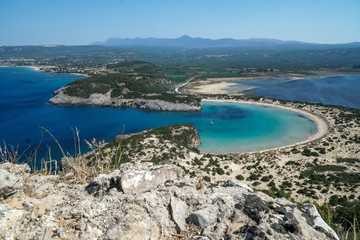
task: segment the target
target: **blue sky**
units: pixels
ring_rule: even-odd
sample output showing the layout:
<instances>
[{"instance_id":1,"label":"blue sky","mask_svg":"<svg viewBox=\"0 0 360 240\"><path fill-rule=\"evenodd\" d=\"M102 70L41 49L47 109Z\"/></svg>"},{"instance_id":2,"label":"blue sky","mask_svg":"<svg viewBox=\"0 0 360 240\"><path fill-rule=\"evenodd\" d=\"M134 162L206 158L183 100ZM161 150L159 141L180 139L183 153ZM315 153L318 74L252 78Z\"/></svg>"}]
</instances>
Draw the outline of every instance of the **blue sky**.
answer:
<instances>
[{"instance_id":1,"label":"blue sky","mask_svg":"<svg viewBox=\"0 0 360 240\"><path fill-rule=\"evenodd\" d=\"M136 37L161 37L174 38L186 35L216 39L223 38L245 39L252 38L270 38L284 40L293 40L318 43L343 43L360 41L360 0L105 0L0 0L0 45L30 45L53 44L80 45L98 41L104 41L110 37L129 38Z\"/></svg>"}]
</instances>

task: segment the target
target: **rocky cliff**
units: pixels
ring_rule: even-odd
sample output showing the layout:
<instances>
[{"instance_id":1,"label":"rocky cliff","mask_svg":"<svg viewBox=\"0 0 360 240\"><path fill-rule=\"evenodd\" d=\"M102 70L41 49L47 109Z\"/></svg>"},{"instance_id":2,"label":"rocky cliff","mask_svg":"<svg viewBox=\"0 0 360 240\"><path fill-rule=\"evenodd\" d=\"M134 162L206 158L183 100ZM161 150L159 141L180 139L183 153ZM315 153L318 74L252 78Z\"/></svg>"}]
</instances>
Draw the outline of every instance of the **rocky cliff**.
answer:
<instances>
[{"instance_id":1,"label":"rocky cliff","mask_svg":"<svg viewBox=\"0 0 360 240\"><path fill-rule=\"evenodd\" d=\"M62 88L54 92L55 96L48 101L48 102L52 104L63 105L78 105L101 106L123 108L137 108L146 110L159 111L197 111L201 110L201 104L197 105L193 105L184 103L178 103L161 100L153 99L140 99L136 98L134 99L118 98L120 97L114 98L111 97L111 91L105 94L95 93L91 94L89 98L84 98L72 96L65 94L64 91L65 88Z\"/></svg>"},{"instance_id":2,"label":"rocky cliff","mask_svg":"<svg viewBox=\"0 0 360 240\"><path fill-rule=\"evenodd\" d=\"M200 181L195 183L186 176L181 168L170 165L153 165L149 163L136 164L127 163L109 174L97 176L91 183L82 185L78 184L73 185L66 183L61 175L40 176L31 174L28 166L3 163L0 167L0 239L7 239L339 239L333 230L326 225L313 205L307 204L300 207L284 199L274 199L262 193L254 191L239 181L231 180L219 185L207 184Z\"/></svg>"}]
</instances>

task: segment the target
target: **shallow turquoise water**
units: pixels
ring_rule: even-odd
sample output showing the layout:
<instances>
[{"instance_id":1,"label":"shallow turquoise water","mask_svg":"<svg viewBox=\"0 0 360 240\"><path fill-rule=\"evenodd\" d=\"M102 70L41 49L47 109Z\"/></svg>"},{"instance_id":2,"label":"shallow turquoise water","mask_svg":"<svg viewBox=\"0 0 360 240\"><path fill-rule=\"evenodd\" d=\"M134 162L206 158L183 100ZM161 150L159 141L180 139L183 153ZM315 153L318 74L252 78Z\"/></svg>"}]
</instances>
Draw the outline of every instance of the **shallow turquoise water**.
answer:
<instances>
[{"instance_id":1,"label":"shallow turquoise water","mask_svg":"<svg viewBox=\"0 0 360 240\"><path fill-rule=\"evenodd\" d=\"M70 128L79 128L81 138L90 141L94 138L99 140L112 141L114 135L120 134L125 124L125 134L132 133L155 127L181 123L191 123L196 127L200 135L202 142L200 150L206 152L240 152L260 150L291 144L305 139L316 132L316 127L313 122L296 113L279 109L261 106L241 104L207 102L203 104L203 110L199 112L157 112L143 111L136 109L123 109L92 107L70 107L50 105L46 101L51 98L53 91L81 77L72 75L58 75L35 71L28 68L0 68L0 141L4 140L14 146L19 146L19 150L24 149L31 144L33 150L41 138L41 130L38 126L45 127L57 138L65 150L71 153L74 148L73 136ZM58 158L60 153L54 141L45 132L38 155L45 154L50 147L54 158ZM82 141L82 152L88 151L86 144Z\"/></svg>"},{"instance_id":2,"label":"shallow turquoise water","mask_svg":"<svg viewBox=\"0 0 360 240\"><path fill-rule=\"evenodd\" d=\"M219 153L232 152L241 152L254 151L283 146L298 142L306 139L317 132L315 123L302 115L294 112L272 107L257 105L226 103L219 103L213 102L203 104L203 112L199 115L205 115L202 123L196 126L202 139L202 143L199 149L205 152L215 152ZM209 124L209 120L213 122L213 125Z\"/></svg>"}]
</instances>

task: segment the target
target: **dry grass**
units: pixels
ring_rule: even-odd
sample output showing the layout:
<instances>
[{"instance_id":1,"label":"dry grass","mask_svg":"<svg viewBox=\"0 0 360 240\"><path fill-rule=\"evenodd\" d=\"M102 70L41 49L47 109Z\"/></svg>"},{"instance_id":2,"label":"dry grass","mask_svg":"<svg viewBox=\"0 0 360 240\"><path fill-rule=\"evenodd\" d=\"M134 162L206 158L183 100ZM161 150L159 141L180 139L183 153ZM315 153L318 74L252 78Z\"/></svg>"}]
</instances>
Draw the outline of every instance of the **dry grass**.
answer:
<instances>
[{"instance_id":1,"label":"dry grass","mask_svg":"<svg viewBox=\"0 0 360 240\"><path fill-rule=\"evenodd\" d=\"M24 157L32 169L32 174L45 175L57 174L59 167L58 161L51 158L51 148L48 149L47 159L43 159L39 160L37 157L38 150L41 144L44 132L50 135L59 148L62 154L62 163L65 170L66 168L66 175L62 176L60 180L73 184L80 184L87 183L93 180L93 178L100 174L106 174L119 167L121 163L121 159L124 151L121 147L121 140L114 151L106 149L102 149L106 142L94 139L90 142L86 141L87 144L92 151L92 153L95 158L87 158L87 154L83 155L81 152L80 143L80 136L78 128L72 129L74 140L74 154L72 155L64 151L60 143L50 131L43 127L38 127L43 130L42 133L41 139L33 152L28 152L30 146L20 153L17 148L7 145L4 140L3 146L0 146L0 162L4 163L9 162L15 164L20 162L24 162Z\"/></svg>"},{"instance_id":2,"label":"dry grass","mask_svg":"<svg viewBox=\"0 0 360 240\"><path fill-rule=\"evenodd\" d=\"M16 147L10 145L8 146L4 140L3 142L3 146L0 145L0 158L1 162L9 162L14 164L18 163L19 159L25 154L28 149L28 148L23 151L24 152L19 153L18 148L19 147L14 148Z\"/></svg>"},{"instance_id":3,"label":"dry grass","mask_svg":"<svg viewBox=\"0 0 360 240\"><path fill-rule=\"evenodd\" d=\"M79 130L76 128L72 129L74 137L74 146L75 152L73 156L68 153L66 155L57 139L46 129L42 128L52 137L59 147L63 155L63 159L62 160L69 172L62 178L65 182L73 184L82 184L87 183L93 180L97 175L102 174L106 174L115 169L119 167L121 163L121 158L124 151L121 147L121 141L120 141L115 151L110 151L103 148L105 141L98 141L94 138L91 142L85 141L91 150L93 155L95 156L95 160L92 158L87 158L87 155L82 155L80 147L80 139Z\"/></svg>"}]
</instances>

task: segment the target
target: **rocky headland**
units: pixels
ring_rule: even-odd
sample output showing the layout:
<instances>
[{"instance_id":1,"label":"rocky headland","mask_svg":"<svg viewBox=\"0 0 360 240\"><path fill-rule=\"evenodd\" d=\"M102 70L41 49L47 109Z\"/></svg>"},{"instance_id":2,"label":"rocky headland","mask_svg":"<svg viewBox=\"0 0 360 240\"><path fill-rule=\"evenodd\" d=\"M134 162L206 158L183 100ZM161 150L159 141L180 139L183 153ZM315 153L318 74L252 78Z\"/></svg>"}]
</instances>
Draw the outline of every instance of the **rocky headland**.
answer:
<instances>
[{"instance_id":1,"label":"rocky headland","mask_svg":"<svg viewBox=\"0 0 360 240\"><path fill-rule=\"evenodd\" d=\"M39 175L31 174L28 165L17 165L3 162L0 166L1 177L0 188L0 239L7 239L308 239L338 239L337 235L322 219L313 205L307 204L299 206L285 199L271 197L261 192L255 192L245 184L233 179L217 184L212 184L201 181L195 182L187 176L181 168L171 165L153 165L149 163L127 163L107 174L100 174L88 184L69 184L63 175Z\"/></svg>"},{"instance_id":2,"label":"rocky headland","mask_svg":"<svg viewBox=\"0 0 360 240\"><path fill-rule=\"evenodd\" d=\"M140 98L128 99L120 97L111 97L111 92L105 93L107 94L95 93L91 94L88 98L79 97L67 95L64 91L67 88L62 88L54 92L55 96L48 101L49 103L59 105L72 105L95 106L111 107L120 108L137 108L146 110L159 111L201 111L201 104L193 105L195 104L190 104L173 102L156 99L150 99Z\"/></svg>"}]
</instances>

